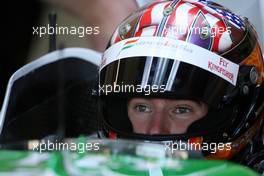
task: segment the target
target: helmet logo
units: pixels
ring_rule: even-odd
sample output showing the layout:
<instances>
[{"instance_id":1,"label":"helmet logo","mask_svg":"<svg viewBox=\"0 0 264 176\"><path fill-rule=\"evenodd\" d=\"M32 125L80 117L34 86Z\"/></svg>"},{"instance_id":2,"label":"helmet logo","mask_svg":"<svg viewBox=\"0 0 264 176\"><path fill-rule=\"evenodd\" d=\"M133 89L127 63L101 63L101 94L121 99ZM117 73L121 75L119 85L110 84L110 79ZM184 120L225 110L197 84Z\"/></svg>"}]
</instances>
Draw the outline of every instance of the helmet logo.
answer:
<instances>
[{"instance_id":1,"label":"helmet logo","mask_svg":"<svg viewBox=\"0 0 264 176\"><path fill-rule=\"evenodd\" d=\"M131 29L131 25L128 23L120 27L119 32L120 36L122 37L126 35L130 30Z\"/></svg>"},{"instance_id":2,"label":"helmet logo","mask_svg":"<svg viewBox=\"0 0 264 176\"><path fill-rule=\"evenodd\" d=\"M256 68L255 67L251 67L253 68L250 70L250 79L251 83L256 84L258 79L258 73Z\"/></svg>"},{"instance_id":3,"label":"helmet logo","mask_svg":"<svg viewBox=\"0 0 264 176\"><path fill-rule=\"evenodd\" d=\"M169 7L165 8L163 12L164 16L168 16L172 13L173 9L173 7L171 6L167 6Z\"/></svg>"},{"instance_id":4,"label":"helmet logo","mask_svg":"<svg viewBox=\"0 0 264 176\"><path fill-rule=\"evenodd\" d=\"M189 31L188 32L188 36L186 40L186 41L194 44L209 50L211 50L213 39L211 36L211 30L210 25L202 11L199 11L193 21Z\"/></svg>"},{"instance_id":5,"label":"helmet logo","mask_svg":"<svg viewBox=\"0 0 264 176\"><path fill-rule=\"evenodd\" d=\"M210 36L211 35L210 31L210 27L208 25L204 25L206 26L202 27L202 29L200 33L198 34L200 34L200 38L203 40L207 40Z\"/></svg>"}]
</instances>

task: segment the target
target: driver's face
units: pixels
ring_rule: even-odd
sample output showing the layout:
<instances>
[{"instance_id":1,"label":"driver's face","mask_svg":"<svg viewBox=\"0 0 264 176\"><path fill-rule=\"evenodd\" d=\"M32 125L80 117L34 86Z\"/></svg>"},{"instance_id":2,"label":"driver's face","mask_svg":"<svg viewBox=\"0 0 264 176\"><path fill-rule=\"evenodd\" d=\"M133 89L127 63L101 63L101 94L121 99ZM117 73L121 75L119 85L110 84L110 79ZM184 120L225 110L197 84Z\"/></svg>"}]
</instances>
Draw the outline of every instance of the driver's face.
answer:
<instances>
[{"instance_id":1,"label":"driver's face","mask_svg":"<svg viewBox=\"0 0 264 176\"><path fill-rule=\"evenodd\" d=\"M182 134L186 132L190 124L206 115L208 111L208 108L206 104L189 100L179 100L159 99L155 99L133 98L128 103L128 115L133 127L133 131L136 133L147 134Z\"/></svg>"}]
</instances>

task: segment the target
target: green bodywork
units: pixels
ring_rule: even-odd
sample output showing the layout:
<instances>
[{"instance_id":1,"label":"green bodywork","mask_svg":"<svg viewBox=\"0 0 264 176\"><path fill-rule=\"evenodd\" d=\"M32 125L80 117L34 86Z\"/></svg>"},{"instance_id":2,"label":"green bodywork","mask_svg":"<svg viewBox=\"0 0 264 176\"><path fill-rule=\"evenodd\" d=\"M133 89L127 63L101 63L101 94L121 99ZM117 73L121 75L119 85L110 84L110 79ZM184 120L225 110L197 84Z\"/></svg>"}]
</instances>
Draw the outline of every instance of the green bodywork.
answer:
<instances>
[{"instance_id":1,"label":"green bodywork","mask_svg":"<svg viewBox=\"0 0 264 176\"><path fill-rule=\"evenodd\" d=\"M116 142L118 146L125 146L126 150L108 143L101 144L99 140L100 150L91 150L83 152L79 150L73 151L67 150L47 151L43 152L35 151L18 151L4 150L0 151L0 175L8 176L9 175L25 175L29 176L44 175L54 175L58 176L77 175L102 176L122 176L126 175L137 176L175 176L179 175L198 176L218 176L222 175L235 176L254 176L258 174L246 167L225 161L221 161L197 159L183 159L166 157L155 154L153 156L141 155L140 154L139 150L133 150L139 145L124 144L119 141Z\"/></svg>"}]
</instances>

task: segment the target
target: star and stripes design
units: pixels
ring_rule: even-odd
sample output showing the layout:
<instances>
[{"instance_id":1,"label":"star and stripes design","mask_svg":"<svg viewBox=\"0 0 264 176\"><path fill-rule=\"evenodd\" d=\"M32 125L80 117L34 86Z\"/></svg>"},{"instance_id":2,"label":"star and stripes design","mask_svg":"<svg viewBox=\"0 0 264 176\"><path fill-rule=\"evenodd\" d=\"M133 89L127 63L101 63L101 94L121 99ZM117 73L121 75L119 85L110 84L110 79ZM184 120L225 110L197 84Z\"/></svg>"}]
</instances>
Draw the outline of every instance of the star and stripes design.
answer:
<instances>
[{"instance_id":1,"label":"star and stripes design","mask_svg":"<svg viewBox=\"0 0 264 176\"><path fill-rule=\"evenodd\" d=\"M120 35L120 28L116 30L112 38L112 44L124 39L131 37L148 36L159 36L170 37L192 43L217 53L222 53L231 48L237 41L241 40L241 36L240 33L245 30L245 25L242 19L225 8L215 3L209 3L205 0L185 0L163 1L160 0L155 2L142 12L138 12L134 15L134 19L130 19L122 26L129 24L131 29L125 34ZM194 29L202 29L203 27L207 27L212 35L206 38L202 38ZM165 14L164 11L168 11L169 7L170 9L169 14ZM231 34L233 33L238 33L235 35Z\"/></svg>"}]
</instances>

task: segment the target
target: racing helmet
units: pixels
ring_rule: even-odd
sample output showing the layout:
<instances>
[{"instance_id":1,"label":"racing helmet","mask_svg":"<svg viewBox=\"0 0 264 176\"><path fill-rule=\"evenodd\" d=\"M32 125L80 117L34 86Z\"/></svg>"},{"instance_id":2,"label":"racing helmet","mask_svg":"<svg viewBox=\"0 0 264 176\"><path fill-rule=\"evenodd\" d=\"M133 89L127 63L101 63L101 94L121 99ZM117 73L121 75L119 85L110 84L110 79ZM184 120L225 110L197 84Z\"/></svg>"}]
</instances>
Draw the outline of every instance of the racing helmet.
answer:
<instances>
[{"instance_id":1,"label":"racing helmet","mask_svg":"<svg viewBox=\"0 0 264 176\"><path fill-rule=\"evenodd\" d=\"M188 140L192 141L230 144L230 148L221 150L214 153L204 153L208 158L227 159L231 158L240 151L259 133L263 119L263 58L256 32L248 20L233 13L228 9L218 4L202 0L166 0L156 1L134 12L121 23L114 32L102 58L99 73L99 110L102 121L102 131L108 138L123 138L162 141L175 140ZM208 106L208 110L204 117L192 123L184 134L142 134L133 132L133 127L128 117L127 102L134 97L176 99L187 99L204 102Z\"/></svg>"}]
</instances>

